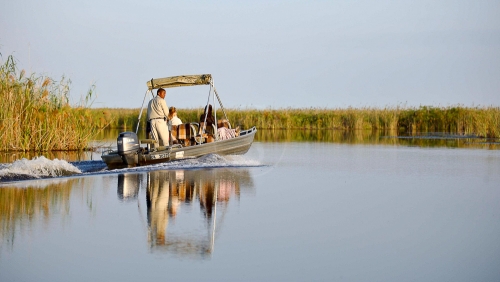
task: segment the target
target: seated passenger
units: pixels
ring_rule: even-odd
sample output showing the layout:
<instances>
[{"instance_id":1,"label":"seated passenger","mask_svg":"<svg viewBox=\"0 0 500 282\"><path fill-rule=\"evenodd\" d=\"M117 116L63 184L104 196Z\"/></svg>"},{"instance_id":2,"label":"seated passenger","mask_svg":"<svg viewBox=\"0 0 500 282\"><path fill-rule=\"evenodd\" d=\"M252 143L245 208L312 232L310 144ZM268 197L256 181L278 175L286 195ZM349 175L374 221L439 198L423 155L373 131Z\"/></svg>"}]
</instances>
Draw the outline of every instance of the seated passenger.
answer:
<instances>
[{"instance_id":1,"label":"seated passenger","mask_svg":"<svg viewBox=\"0 0 500 282\"><path fill-rule=\"evenodd\" d=\"M213 125L215 120L212 113L212 107L209 103L207 112L207 105L205 108L204 112L200 117L200 129L202 128L206 130L206 127L211 127ZM205 129L203 126L205 123L206 121L206 125Z\"/></svg>"},{"instance_id":2,"label":"seated passenger","mask_svg":"<svg viewBox=\"0 0 500 282\"><path fill-rule=\"evenodd\" d=\"M177 112L175 107L170 107L169 109L169 113L168 117L170 121L170 125L172 125L176 126L180 124L182 124L182 122L177 116Z\"/></svg>"},{"instance_id":3,"label":"seated passenger","mask_svg":"<svg viewBox=\"0 0 500 282\"><path fill-rule=\"evenodd\" d=\"M175 107L171 107L169 108L168 121L168 125L169 129L171 132L171 143L173 144L177 144L179 143L177 139L176 140L177 130L177 126L181 124L182 124L182 122L177 116L177 112Z\"/></svg>"},{"instance_id":4,"label":"seated passenger","mask_svg":"<svg viewBox=\"0 0 500 282\"><path fill-rule=\"evenodd\" d=\"M230 129L229 123L227 120L223 119L218 122L218 129L217 129L220 140L224 140L232 138L239 136L240 129L239 126L235 129Z\"/></svg>"}]
</instances>

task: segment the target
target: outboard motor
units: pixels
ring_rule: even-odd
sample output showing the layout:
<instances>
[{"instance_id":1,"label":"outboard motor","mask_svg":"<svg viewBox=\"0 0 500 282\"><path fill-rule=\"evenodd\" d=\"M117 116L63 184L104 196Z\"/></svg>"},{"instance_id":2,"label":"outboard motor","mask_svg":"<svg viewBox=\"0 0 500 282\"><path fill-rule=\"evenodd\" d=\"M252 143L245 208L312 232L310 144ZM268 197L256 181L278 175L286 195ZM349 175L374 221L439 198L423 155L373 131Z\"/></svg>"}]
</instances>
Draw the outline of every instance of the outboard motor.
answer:
<instances>
[{"instance_id":1,"label":"outboard motor","mask_svg":"<svg viewBox=\"0 0 500 282\"><path fill-rule=\"evenodd\" d=\"M138 165L138 158L137 153L141 150L137 134L133 132L123 132L118 135L117 142L118 153L121 157L124 163L128 165L129 167Z\"/></svg>"}]
</instances>

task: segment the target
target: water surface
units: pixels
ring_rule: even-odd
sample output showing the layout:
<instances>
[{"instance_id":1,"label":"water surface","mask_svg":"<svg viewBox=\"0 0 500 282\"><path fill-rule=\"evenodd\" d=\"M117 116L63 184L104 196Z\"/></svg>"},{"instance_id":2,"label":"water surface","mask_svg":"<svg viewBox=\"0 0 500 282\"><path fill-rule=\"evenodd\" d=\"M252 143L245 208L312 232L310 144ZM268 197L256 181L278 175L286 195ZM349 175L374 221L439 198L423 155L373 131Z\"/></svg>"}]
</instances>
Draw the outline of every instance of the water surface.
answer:
<instances>
[{"instance_id":1,"label":"water surface","mask_svg":"<svg viewBox=\"0 0 500 282\"><path fill-rule=\"evenodd\" d=\"M99 160L67 163L81 171L67 176L2 183L0 190L0 281L91 281L162 279L172 280L275 281L499 281L500 271L500 150L482 147L444 146L422 146L398 143L348 143L303 140L299 142L255 142L247 155L234 157L209 156L199 159L141 168L106 171ZM59 166L50 159L45 166ZM29 167L31 173L40 169Z\"/></svg>"}]
</instances>

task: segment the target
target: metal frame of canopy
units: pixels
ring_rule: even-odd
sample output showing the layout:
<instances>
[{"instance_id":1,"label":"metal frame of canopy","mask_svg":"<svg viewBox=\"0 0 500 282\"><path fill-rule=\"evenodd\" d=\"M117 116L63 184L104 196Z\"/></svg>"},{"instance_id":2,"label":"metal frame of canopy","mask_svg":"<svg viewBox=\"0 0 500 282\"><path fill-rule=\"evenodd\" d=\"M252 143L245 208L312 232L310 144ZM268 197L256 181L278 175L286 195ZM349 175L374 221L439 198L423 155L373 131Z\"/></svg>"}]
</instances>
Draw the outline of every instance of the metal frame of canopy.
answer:
<instances>
[{"instance_id":1,"label":"metal frame of canopy","mask_svg":"<svg viewBox=\"0 0 500 282\"><path fill-rule=\"evenodd\" d=\"M215 121L215 129L217 132L217 117L216 115L217 109L215 101L216 96L220 106L226 120L228 118L223 105L214 85L214 82L211 74L202 74L200 75L185 75L168 77L162 78L152 79L146 83L148 89L145 94L138 119L138 122L135 133L137 134L138 132L140 121L142 115L147 94L149 91L153 99L154 97L153 89L168 88L191 86L204 85L210 85L210 88L205 108L207 109L210 103L210 97L212 96L214 107L213 109ZM208 111L205 111L205 117L204 122L206 122ZM205 127L203 127L203 134L205 131Z\"/></svg>"}]
</instances>

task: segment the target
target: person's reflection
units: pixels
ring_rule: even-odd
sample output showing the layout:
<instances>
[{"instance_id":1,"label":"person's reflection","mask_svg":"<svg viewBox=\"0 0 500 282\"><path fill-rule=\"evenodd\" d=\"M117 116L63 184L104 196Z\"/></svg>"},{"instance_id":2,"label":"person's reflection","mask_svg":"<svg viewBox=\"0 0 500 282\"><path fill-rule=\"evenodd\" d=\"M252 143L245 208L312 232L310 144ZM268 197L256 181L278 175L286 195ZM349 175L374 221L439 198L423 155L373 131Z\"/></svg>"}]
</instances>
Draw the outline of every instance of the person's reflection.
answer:
<instances>
[{"instance_id":1,"label":"person's reflection","mask_svg":"<svg viewBox=\"0 0 500 282\"><path fill-rule=\"evenodd\" d=\"M235 194L239 195L239 186L234 179L220 179L219 183L219 187L217 197L217 201L220 202L228 202L231 195L231 194Z\"/></svg>"},{"instance_id":2,"label":"person's reflection","mask_svg":"<svg viewBox=\"0 0 500 282\"><path fill-rule=\"evenodd\" d=\"M222 209L234 194L239 197L239 181L244 182L246 186L253 186L251 179L248 172L241 172L236 176L232 171L216 170L179 170L177 171L152 171L147 173L146 202L147 209L148 239L151 247L157 250L170 251L179 254L190 255L210 253L213 247L213 239L215 234L216 208L217 203L221 203ZM202 216L207 220L205 225L208 229L210 238L206 238L206 233L200 236L193 236L193 231L197 234L198 228L192 229L192 222L183 215L191 212L191 207L195 201L199 201ZM183 213L182 221L174 223L173 219ZM167 233L167 226L170 231Z\"/></svg>"},{"instance_id":3,"label":"person's reflection","mask_svg":"<svg viewBox=\"0 0 500 282\"><path fill-rule=\"evenodd\" d=\"M180 189L179 195L179 199L181 203L188 205L190 205L195 199L196 194L195 185L195 181L193 177L192 178L190 174L185 175L185 171L178 171L180 172L176 172L176 177L177 183Z\"/></svg>"},{"instance_id":4,"label":"person's reflection","mask_svg":"<svg viewBox=\"0 0 500 282\"><path fill-rule=\"evenodd\" d=\"M240 188L239 185L232 174L228 173L216 173L204 178L201 182L200 197L200 206L207 220L211 219L213 215L213 211L217 202L222 203L228 203L232 194L239 196L239 192Z\"/></svg>"},{"instance_id":5,"label":"person's reflection","mask_svg":"<svg viewBox=\"0 0 500 282\"><path fill-rule=\"evenodd\" d=\"M170 179L170 195L169 208L168 210L170 217L175 217L181 201L182 196L186 193L184 192L186 188L186 187L184 179L184 171L175 171L175 175L172 175L172 179Z\"/></svg>"},{"instance_id":6,"label":"person's reflection","mask_svg":"<svg viewBox=\"0 0 500 282\"><path fill-rule=\"evenodd\" d=\"M165 245L165 235L168 222L168 218L169 190L168 174L165 172L153 172L149 174L147 191L146 192L147 214L149 229L149 239L152 245Z\"/></svg>"},{"instance_id":7,"label":"person's reflection","mask_svg":"<svg viewBox=\"0 0 500 282\"><path fill-rule=\"evenodd\" d=\"M202 182L201 186L200 195L200 206L204 214L207 219L211 219L215 200L214 185L215 184L211 181L205 181L207 182Z\"/></svg>"}]
</instances>

